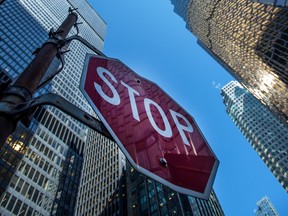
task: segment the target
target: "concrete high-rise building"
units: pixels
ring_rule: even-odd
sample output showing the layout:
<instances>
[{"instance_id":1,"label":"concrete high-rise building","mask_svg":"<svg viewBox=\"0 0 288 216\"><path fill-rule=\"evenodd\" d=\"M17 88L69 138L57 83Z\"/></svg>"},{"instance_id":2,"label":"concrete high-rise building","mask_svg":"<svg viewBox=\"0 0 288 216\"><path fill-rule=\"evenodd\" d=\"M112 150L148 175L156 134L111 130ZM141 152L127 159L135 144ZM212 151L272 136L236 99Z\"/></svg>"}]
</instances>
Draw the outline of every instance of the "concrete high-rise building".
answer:
<instances>
[{"instance_id":1,"label":"concrete high-rise building","mask_svg":"<svg viewBox=\"0 0 288 216\"><path fill-rule=\"evenodd\" d=\"M257 209L254 210L256 216L279 216L278 212L277 211L267 196L266 196L257 202Z\"/></svg>"},{"instance_id":2,"label":"concrete high-rise building","mask_svg":"<svg viewBox=\"0 0 288 216\"><path fill-rule=\"evenodd\" d=\"M126 186L124 170L125 166L125 157L119 150L118 146L113 142L108 140L95 132L89 131L88 140L84 153L84 161L81 181L80 184L75 215L108 215L106 216L115 215L126 216Z\"/></svg>"},{"instance_id":3,"label":"concrete high-rise building","mask_svg":"<svg viewBox=\"0 0 288 216\"><path fill-rule=\"evenodd\" d=\"M90 142L94 142L94 135L88 135L89 129L52 106L43 106L37 110L29 129L20 123L13 135L9 137L0 152L0 215L73 215L75 209L83 163L85 168L88 161L85 155L89 156L87 146L91 146ZM48 38L48 33L51 28L57 29L67 16L69 7L78 8L78 22L83 22L79 27L79 34L100 50L102 49L107 25L88 3L84 0L56 0L52 1L36 0L10 0L1 2L0 13L0 72L1 80L14 80L24 69L33 58L32 52L43 44ZM86 53L91 51L78 42L72 42L69 46L70 52L65 57L65 68L48 84L34 95L38 95L48 92L52 92L62 96L82 109L92 114L92 110L82 95L78 87ZM104 152L113 157L114 152L110 149ZM70 30L70 35L76 34L76 29ZM114 191L114 186L106 192ZM107 142L103 137L100 142ZM53 62L58 66L57 59ZM87 172L92 170L93 164Z\"/></svg>"},{"instance_id":4,"label":"concrete high-rise building","mask_svg":"<svg viewBox=\"0 0 288 216\"><path fill-rule=\"evenodd\" d=\"M236 81L232 81L223 87L220 94L223 96L223 100L226 107L226 111L230 117L262 159L281 184L288 192L288 142L287 144L288 136L288 126L275 117L264 105L245 89Z\"/></svg>"},{"instance_id":5,"label":"concrete high-rise building","mask_svg":"<svg viewBox=\"0 0 288 216\"><path fill-rule=\"evenodd\" d=\"M225 1L215 0L190 0L187 8L187 2L179 1L172 1L175 7L186 23L186 27L198 38L198 43L213 57L237 80L256 97L271 110L285 121L288 122L288 72L287 68L288 62L288 9L285 7L281 7L244 0L229 0ZM277 1L278 3L282 2L286 5L286 1ZM264 1L267 3L273 1ZM182 12L186 9L186 13Z\"/></svg>"}]
</instances>

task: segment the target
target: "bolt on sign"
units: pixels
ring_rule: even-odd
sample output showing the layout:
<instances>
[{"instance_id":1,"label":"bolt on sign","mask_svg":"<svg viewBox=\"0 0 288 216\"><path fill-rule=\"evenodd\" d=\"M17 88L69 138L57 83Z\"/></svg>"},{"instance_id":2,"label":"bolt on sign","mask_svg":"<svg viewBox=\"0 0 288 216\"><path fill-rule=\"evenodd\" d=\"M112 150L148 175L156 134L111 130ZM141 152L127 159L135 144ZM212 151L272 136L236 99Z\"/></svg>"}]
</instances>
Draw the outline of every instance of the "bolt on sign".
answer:
<instances>
[{"instance_id":1,"label":"bolt on sign","mask_svg":"<svg viewBox=\"0 0 288 216\"><path fill-rule=\"evenodd\" d=\"M158 86L154 83L138 75L119 60L115 59L87 54L80 85L80 89L92 107L111 134L129 161L135 169L147 176L178 192L185 194L207 199L209 196L218 166L219 162L193 119L190 115Z\"/></svg>"}]
</instances>

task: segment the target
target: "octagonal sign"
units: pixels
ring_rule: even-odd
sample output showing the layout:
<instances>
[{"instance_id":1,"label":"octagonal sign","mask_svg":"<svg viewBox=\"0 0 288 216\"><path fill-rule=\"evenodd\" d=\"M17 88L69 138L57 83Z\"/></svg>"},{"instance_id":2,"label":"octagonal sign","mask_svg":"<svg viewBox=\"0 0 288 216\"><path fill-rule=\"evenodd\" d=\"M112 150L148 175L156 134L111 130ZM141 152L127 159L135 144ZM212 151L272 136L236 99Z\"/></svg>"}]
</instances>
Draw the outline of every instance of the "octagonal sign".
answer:
<instances>
[{"instance_id":1,"label":"octagonal sign","mask_svg":"<svg viewBox=\"0 0 288 216\"><path fill-rule=\"evenodd\" d=\"M154 83L138 75L119 60L87 54L80 85L80 89L101 120L107 128L129 161L136 170L178 192L202 198L207 199L209 196L219 162L193 119L190 115L158 86Z\"/></svg>"}]
</instances>

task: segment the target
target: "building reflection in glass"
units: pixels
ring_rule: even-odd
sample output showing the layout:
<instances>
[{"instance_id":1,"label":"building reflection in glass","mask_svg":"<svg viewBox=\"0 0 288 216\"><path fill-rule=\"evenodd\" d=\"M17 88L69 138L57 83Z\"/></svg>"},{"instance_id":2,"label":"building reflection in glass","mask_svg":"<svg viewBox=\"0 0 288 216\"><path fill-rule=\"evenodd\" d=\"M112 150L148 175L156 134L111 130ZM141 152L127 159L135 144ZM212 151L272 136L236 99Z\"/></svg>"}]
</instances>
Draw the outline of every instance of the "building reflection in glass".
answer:
<instances>
[{"instance_id":1,"label":"building reflection in glass","mask_svg":"<svg viewBox=\"0 0 288 216\"><path fill-rule=\"evenodd\" d=\"M251 2L244 0L221 1L217 0L194 0L190 2L185 21L187 22L187 27L198 39L202 47L209 52L213 57L218 59L228 72L264 104L284 121L288 122L288 72L287 68L288 54L288 46L287 42L288 36L288 9L286 8Z\"/></svg>"}]
</instances>

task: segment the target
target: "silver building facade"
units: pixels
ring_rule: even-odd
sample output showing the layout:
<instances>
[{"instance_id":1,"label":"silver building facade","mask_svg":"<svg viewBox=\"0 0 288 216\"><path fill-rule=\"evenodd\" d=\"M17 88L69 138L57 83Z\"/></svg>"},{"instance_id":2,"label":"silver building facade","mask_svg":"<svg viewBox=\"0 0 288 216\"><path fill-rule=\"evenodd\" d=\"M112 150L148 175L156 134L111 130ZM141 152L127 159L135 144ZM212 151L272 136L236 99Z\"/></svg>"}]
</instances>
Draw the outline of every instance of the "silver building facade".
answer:
<instances>
[{"instance_id":1,"label":"silver building facade","mask_svg":"<svg viewBox=\"0 0 288 216\"><path fill-rule=\"evenodd\" d=\"M82 215L108 215L106 216L115 215L126 215L126 185L124 173L125 163L125 156L120 152L118 147L115 142L109 141L102 136L90 130L87 139L87 143L84 152L84 161L81 181L78 194L77 205L75 215L79 216Z\"/></svg>"},{"instance_id":2,"label":"silver building facade","mask_svg":"<svg viewBox=\"0 0 288 216\"><path fill-rule=\"evenodd\" d=\"M4 147L0 149L0 214L7 215L71 215L75 213L77 197L83 165L85 166L87 159L85 158L86 144L94 141L92 137L88 138L89 129L57 109L49 105L38 109L28 129L20 123L13 134L7 140ZM78 8L78 21L83 23L79 25L80 35L102 51L106 28L106 24L102 19L85 0L56 0L52 1L36 0L8 0L1 2L0 13L0 75L2 80L14 80L24 69L33 58L32 52L43 44L48 37L48 33L51 28L57 29L68 14L68 7ZM70 53L65 55L66 64L62 72L58 75L47 85L38 91L35 96L49 92L55 93L65 98L82 109L92 114L92 110L82 95L78 88L85 56L90 50L78 42L73 42L69 45ZM76 34L76 30L72 29L70 35Z\"/></svg>"},{"instance_id":3,"label":"silver building facade","mask_svg":"<svg viewBox=\"0 0 288 216\"><path fill-rule=\"evenodd\" d=\"M287 144L288 136L288 127L278 119L258 100L250 93L246 90L236 81L232 81L226 85L221 90L221 94L223 98L223 101L226 107L226 111L230 117L262 159L281 184L287 192L288 190L288 142Z\"/></svg>"},{"instance_id":4,"label":"silver building facade","mask_svg":"<svg viewBox=\"0 0 288 216\"><path fill-rule=\"evenodd\" d=\"M277 211L270 200L266 195L265 197L264 197L256 203L257 205L257 209L254 210L256 216L279 216L279 215Z\"/></svg>"}]
</instances>

